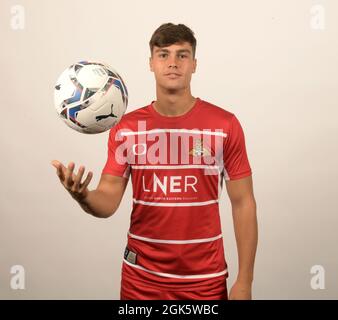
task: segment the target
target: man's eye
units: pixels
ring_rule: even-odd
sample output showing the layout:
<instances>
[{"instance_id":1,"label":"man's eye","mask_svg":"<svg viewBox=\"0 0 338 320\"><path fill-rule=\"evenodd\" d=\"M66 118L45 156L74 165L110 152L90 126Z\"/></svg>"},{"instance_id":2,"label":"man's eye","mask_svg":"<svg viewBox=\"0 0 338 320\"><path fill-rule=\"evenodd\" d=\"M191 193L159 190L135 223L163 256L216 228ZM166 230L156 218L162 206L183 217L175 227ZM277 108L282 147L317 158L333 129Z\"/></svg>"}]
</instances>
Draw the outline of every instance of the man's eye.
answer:
<instances>
[{"instance_id":1,"label":"man's eye","mask_svg":"<svg viewBox=\"0 0 338 320\"><path fill-rule=\"evenodd\" d=\"M163 57L164 57L168 54L163 53L158 56Z\"/></svg>"},{"instance_id":2,"label":"man's eye","mask_svg":"<svg viewBox=\"0 0 338 320\"><path fill-rule=\"evenodd\" d=\"M180 55L180 58L186 58L188 56L184 55Z\"/></svg>"}]
</instances>

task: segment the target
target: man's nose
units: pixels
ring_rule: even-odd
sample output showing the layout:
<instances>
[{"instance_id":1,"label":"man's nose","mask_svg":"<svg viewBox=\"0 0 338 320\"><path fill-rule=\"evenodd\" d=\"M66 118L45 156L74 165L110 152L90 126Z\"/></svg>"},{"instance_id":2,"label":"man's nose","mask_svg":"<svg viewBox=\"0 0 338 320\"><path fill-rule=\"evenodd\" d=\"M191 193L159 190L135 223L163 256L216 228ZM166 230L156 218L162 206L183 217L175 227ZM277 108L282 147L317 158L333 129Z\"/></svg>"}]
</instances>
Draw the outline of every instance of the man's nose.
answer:
<instances>
[{"instance_id":1,"label":"man's nose","mask_svg":"<svg viewBox=\"0 0 338 320\"><path fill-rule=\"evenodd\" d=\"M177 57L175 56L171 57L169 57L168 62L168 67L171 68L177 68L178 64L177 61Z\"/></svg>"}]
</instances>

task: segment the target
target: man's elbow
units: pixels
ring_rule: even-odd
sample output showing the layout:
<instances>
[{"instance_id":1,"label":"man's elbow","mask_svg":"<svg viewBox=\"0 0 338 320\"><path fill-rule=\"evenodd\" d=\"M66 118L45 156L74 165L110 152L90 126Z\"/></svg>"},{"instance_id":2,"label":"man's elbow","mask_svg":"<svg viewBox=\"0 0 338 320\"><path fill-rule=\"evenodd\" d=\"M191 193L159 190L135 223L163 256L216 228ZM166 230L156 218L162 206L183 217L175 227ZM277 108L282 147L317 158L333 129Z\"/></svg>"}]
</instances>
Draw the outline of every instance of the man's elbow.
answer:
<instances>
[{"instance_id":1,"label":"man's elbow","mask_svg":"<svg viewBox=\"0 0 338 320\"><path fill-rule=\"evenodd\" d=\"M89 212L92 216L98 218L102 219L106 219L110 217L115 214L116 211L109 211L107 212Z\"/></svg>"},{"instance_id":2,"label":"man's elbow","mask_svg":"<svg viewBox=\"0 0 338 320\"><path fill-rule=\"evenodd\" d=\"M232 207L235 208L250 208L256 211L257 206L256 201L253 195L247 195L249 196L241 197L236 199L232 199L231 202Z\"/></svg>"},{"instance_id":3,"label":"man's elbow","mask_svg":"<svg viewBox=\"0 0 338 320\"><path fill-rule=\"evenodd\" d=\"M89 213L93 216L97 218L106 219L114 215L116 212L119 206L119 205L112 207L103 209L105 210L97 211L92 211L87 213Z\"/></svg>"}]
</instances>

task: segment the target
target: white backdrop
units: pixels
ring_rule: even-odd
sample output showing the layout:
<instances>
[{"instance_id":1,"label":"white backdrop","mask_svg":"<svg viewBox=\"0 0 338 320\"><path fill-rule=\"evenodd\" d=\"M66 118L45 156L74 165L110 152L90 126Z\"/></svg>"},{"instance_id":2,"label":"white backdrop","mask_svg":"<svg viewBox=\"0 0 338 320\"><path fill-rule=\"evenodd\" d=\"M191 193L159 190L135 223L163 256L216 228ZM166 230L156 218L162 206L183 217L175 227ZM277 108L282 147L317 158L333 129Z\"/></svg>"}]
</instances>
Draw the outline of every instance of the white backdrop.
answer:
<instances>
[{"instance_id":1,"label":"white backdrop","mask_svg":"<svg viewBox=\"0 0 338 320\"><path fill-rule=\"evenodd\" d=\"M0 4L1 60L1 111L0 141L1 145L0 226L0 299L119 299L120 272L131 212L131 187L130 183L118 211L112 218L100 220L86 214L62 187L50 163L52 159L84 165L95 173L89 189L96 188L106 158L108 133L84 135L71 130L57 117L53 104L54 83L61 71L74 62L86 59L109 62L124 78L130 94L128 112L146 105L155 99L155 81L148 67L149 43L152 32L164 22L185 23L194 31L197 39L197 71L192 80L192 94L234 113L239 119L245 132L248 155L252 169L259 224L259 242L256 260L253 293L254 299L338 299L337 217L338 139L338 43L338 2L326 0L191 1L172 0L164 3L153 0L137 1L62 1L2 0ZM237 254L229 201L225 190L220 204L226 256L230 272L228 287L232 285L237 269ZM24 289L16 289L15 283L15 265L23 266L25 272ZM322 266L317 273L311 273L312 266Z\"/></svg>"}]
</instances>

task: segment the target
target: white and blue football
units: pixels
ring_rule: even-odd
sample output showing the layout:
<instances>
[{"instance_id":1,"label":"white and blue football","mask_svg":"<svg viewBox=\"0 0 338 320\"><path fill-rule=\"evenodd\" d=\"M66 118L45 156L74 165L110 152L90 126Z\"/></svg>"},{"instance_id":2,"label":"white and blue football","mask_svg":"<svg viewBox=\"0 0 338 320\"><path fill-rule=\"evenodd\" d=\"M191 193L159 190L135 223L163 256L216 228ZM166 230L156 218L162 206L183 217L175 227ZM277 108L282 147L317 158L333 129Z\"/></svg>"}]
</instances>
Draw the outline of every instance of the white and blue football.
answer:
<instances>
[{"instance_id":1,"label":"white and blue football","mask_svg":"<svg viewBox=\"0 0 338 320\"><path fill-rule=\"evenodd\" d=\"M62 72L56 83L54 91L54 103L58 114L65 123L71 128L79 132L90 134L100 133L108 130L118 123L121 118L126 111L128 103L128 94L127 89L123 80L117 72L111 67L104 63L82 61L72 65Z\"/></svg>"}]
</instances>

